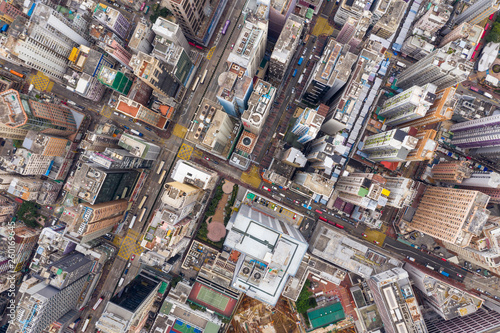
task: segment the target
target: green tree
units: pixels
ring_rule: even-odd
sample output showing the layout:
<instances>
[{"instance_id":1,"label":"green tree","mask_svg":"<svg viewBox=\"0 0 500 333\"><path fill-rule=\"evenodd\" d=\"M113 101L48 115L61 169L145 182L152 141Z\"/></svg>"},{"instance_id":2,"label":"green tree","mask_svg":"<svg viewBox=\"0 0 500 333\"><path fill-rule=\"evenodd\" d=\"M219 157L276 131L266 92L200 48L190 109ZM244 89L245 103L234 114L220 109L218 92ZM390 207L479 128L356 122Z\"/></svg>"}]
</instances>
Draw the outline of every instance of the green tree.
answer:
<instances>
[{"instance_id":1,"label":"green tree","mask_svg":"<svg viewBox=\"0 0 500 333\"><path fill-rule=\"evenodd\" d=\"M305 316L307 311L311 308L315 307L317 304L314 298L310 297L314 294L309 290L311 284L310 280L306 280L306 281L296 302L295 302L297 309L298 312L303 314Z\"/></svg>"},{"instance_id":2,"label":"green tree","mask_svg":"<svg viewBox=\"0 0 500 333\"><path fill-rule=\"evenodd\" d=\"M24 201L22 205L21 205L16 213L16 217L17 219L22 221L23 222L28 226L33 228L38 227L38 223L36 221L36 217L37 219L38 215L35 203L30 201Z\"/></svg>"},{"instance_id":3,"label":"green tree","mask_svg":"<svg viewBox=\"0 0 500 333\"><path fill-rule=\"evenodd\" d=\"M495 23L494 22L492 28L490 31L487 35L485 39L486 43L492 42L495 43L499 43L500 41L500 24L497 20Z\"/></svg>"},{"instance_id":4,"label":"green tree","mask_svg":"<svg viewBox=\"0 0 500 333\"><path fill-rule=\"evenodd\" d=\"M156 22L157 18L160 17L167 18L171 13L168 9L164 7L158 10L158 7L156 7L156 10L150 15L150 19L153 23Z\"/></svg>"}]
</instances>

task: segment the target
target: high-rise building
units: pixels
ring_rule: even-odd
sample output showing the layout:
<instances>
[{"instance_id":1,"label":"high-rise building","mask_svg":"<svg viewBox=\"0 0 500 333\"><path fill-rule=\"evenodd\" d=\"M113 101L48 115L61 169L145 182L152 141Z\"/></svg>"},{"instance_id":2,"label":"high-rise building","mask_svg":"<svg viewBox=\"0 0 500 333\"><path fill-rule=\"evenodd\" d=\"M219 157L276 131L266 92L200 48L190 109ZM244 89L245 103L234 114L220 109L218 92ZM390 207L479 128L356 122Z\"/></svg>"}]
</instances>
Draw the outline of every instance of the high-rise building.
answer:
<instances>
[{"instance_id":1,"label":"high-rise building","mask_svg":"<svg viewBox=\"0 0 500 333\"><path fill-rule=\"evenodd\" d=\"M33 201L37 199L39 192L43 185L43 181L39 179L35 179L23 177L15 177L10 183L7 192L15 196L28 201Z\"/></svg>"},{"instance_id":2,"label":"high-rise building","mask_svg":"<svg viewBox=\"0 0 500 333\"><path fill-rule=\"evenodd\" d=\"M490 213L486 208L489 201L489 196L477 191L461 189L434 187L428 186L419 204L415 214L409 226L415 230L420 231L440 240L454 244L460 247L465 247L469 245L473 236L479 234L486 221Z\"/></svg>"},{"instance_id":3,"label":"high-rise building","mask_svg":"<svg viewBox=\"0 0 500 333\"><path fill-rule=\"evenodd\" d=\"M428 84L423 87L414 86L386 100L378 114L378 115L387 119L383 122L389 126L396 126L402 123L405 123L412 120L421 118L425 115L427 111L432 105L435 99L436 86L432 84Z\"/></svg>"},{"instance_id":4,"label":"high-rise building","mask_svg":"<svg viewBox=\"0 0 500 333\"><path fill-rule=\"evenodd\" d=\"M416 182L412 179L401 177L384 177L386 181L383 187L390 192L387 203L386 205L400 209L406 206L410 206L417 193L414 188Z\"/></svg>"},{"instance_id":5,"label":"high-rise building","mask_svg":"<svg viewBox=\"0 0 500 333\"><path fill-rule=\"evenodd\" d=\"M169 115L162 112L156 112L136 101L130 98L123 96L119 96L118 101L116 105L115 110L120 113L131 118L138 120L162 130L168 125L169 119Z\"/></svg>"},{"instance_id":6,"label":"high-rise building","mask_svg":"<svg viewBox=\"0 0 500 333\"><path fill-rule=\"evenodd\" d=\"M179 222L191 213L196 203L202 194L202 190L189 184L185 184L178 182L169 182L164 185L164 191L161 200L167 207L168 210L176 215L176 221L170 223L173 225Z\"/></svg>"},{"instance_id":7,"label":"high-rise building","mask_svg":"<svg viewBox=\"0 0 500 333\"><path fill-rule=\"evenodd\" d=\"M374 15L369 10L372 4L371 2L363 0L364 1L356 1L342 0L335 15L334 19L335 23L339 24L339 25L343 26L350 17L355 18L353 19L359 20L364 15L369 15L370 19ZM385 1L384 4L386 7L388 6L387 1ZM364 9L367 8L368 10Z\"/></svg>"},{"instance_id":8,"label":"high-rise building","mask_svg":"<svg viewBox=\"0 0 500 333\"><path fill-rule=\"evenodd\" d=\"M244 70L242 69L237 65L233 63L227 72L222 73L219 77L219 81L220 85L216 97L218 101L222 106L225 112L234 117L238 118L248 107L248 101L251 95L253 87L253 81L251 77L243 74Z\"/></svg>"},{"instance_id":9,"label":"high-rise building","mask_svg":"<svg viewBox=\"0 0 500 333\"><path fill-rule=\"evenodd\" d=\"M11 24L15 19L18 16L25 17L23 18L29 19L28 15L27 15L20 9L13 4L9 2L3 0L0 4L0 19L8 24Z\"/></svg>"},{"instance_id":10,"label":"high-rise building","mask_svg":"<svg viewBox=\"0 0 500 333\"><path fill-rule=\"evenodd\" d=\"M292 15L297 1L295 0L271 0L269 10L269 34L274 40L278 39L284 28L286 24L286 20ZM301 36L297 36L298 38Z\"/></svg>"},{"instance_id":11,"label":"high-rise building","mask_svg":"<svg viewBox=\"0 0 500 333\"><path fill-rule=\"evenodd\" d=\"M164 63L169 74L180 84L185 87L189 85L193 77L194 69L195 65L189 52L189 49L185 49L181 46L158 34L153 41L154 48L152 55Z\"/></svg>"},{"instance_id":12,"label":"high-rise building","mask_svg":"<svg viewBox=\"0 0 500 333\"><path fill-rule=\"evenodd\" d=\"M449 43L454 41L458 39L462 39L467 37L473 27L473 25L468 22L463 22L456 27L450 32L445 35L441 41L438 47L442 47Z\"/></svg>"},{"instance_id":13,"label":"high-rise building","mask_svg":"<svg viewBox=\"0 0 500 333\"><path fill-rule=\"evenodd\" d=\"M483 308L472 314L462 317L457 317L449 320L445 320L441 318L425 320L427 327L429 333L467 333L471 332L480 333L486 333L495 332L500 330L500 313L494 310L487 310Z\"/></svg>"},{"instance_id":14,"label":"high-rise building","mask_svg":"<svg viewBox=\"0 0 500 333\"><path fill-rule=\"evenodd\" d=\"M452 19L452 22L459 25L464 22L468 22L470 24L478 24L487 18L492 14L497 12L500 7L500 2L497 0L478 0L471 5L465 10L460 14Z\"/></svg>"},{"instance_id":15,"label":"high-rise building","mask_svg":"<svg viewBox=\"0 0 500 333\"><path fill-rule=\"evenodd\" d=\"M131 69L129 65L132 56L130 52L125 49L120 43L113 39L114 40L110 40L108 44L104 45L104 50L107 54L113 58L123 66L127 68L127 69Z\"/></svg>"},{"instance_id":16,"label":"high-rise building","mask_svg":"<svg viewBox=\"0 0 500 333\"><path fill-rule=\"evenodd\" d=\"M364 141L364 145L362 151L368 154L370 160L377 161L405 161L410 151L416 147L419 140L400 129L394 129L389 131L383 132L366 137Z\"/></svg>"},{"instance_id":17,"label":"high-rise building","mask_svg":"<svg viewBox=\"0 0 500 333\"><path fill-rule=\"evenodd\" d=\"M170 176L174 181L186 184L192 185L203 190L213 189L218 179L218 175L216 171L209 169L195 163L188 161L178 160L175 165L172 171Z\"/></svg>"},{"instance_id":18,"label":"high-rise building","mask_svg":"<svg viewBox=\"0 0 500 333\"><path fill-rule=\"evenodd\" d=\"M163 4L175 17L178 23L182 29L185 36L189 39L206 47L215 31L221 16L227 3L227 0L220 0L212 1L204 0L200 1L190 0L185 1L179 0L166 0ZM210 11L206 9L210 7Z\"/></svg>"},{"instance_id":19,"label":"high-rise building","mask_svg":"<svg viewBox=\"0 0 500 333\"><path fill-rule=\"evenodd\" d=\"M417 145L409 153L405 161L422 161L429 160L434 157L434 153L437 148L437 143L435 140L437 133L438 132L432 129L425 130L420 130L415 134L415 138L418 139Z\"/></svg>"},{"instance_id":20,"label":"high-rise building","mask_svg":"<svg viewBox=\"0 0 500 333\"><path fill-rule=\"evenodd\" d=\"M329 109L327 105L321 104L315 110L307 107L303 111L299 116L291 130L291 132L298 136L297 141L302 144L304 144L316 138L316 137L320 130L322 124Z\"/></svg>"},{"instance_id":21,"label":"high-rise building","mask_svg":"<svg viewBox=\"0 0 500 333\"><path fill-rule=\"evenodd\" d=\"M457 184L461 184L463 180L470 177L472 173L470 166L468 161L457 161L453 162L442 162L433 166L432 169L432 179L447 183Z\"/></svg>"},{"instance_id":22,"label":"high-rise building","mask_svg":"<svg viewBox=\"0 0 500 333\"><path fill-rule=\"evenodd\" d=\"M295 185L299 185L306 189L305 193L312 193L312 196L322 196L328 198L332 195L333 191L333 187L335 184L335 180L318 173L311 173L298 171L295 175L294 180Z\"/></svg>"},{"instance_id":23,"label":"high-rise building","mask_svg":"<svg viewBox=\"0 0 500 333\"><path fill-rule=\"evenodd\" d=\"M498 125L500 122L500 115L495 115L472 120L466 122L454 124L450 129L454 134L452 141L452 144L462 148L481 148L476 151L480 152L482 148L496 146L500 143Z\"/></svg>"},{"instance_id":24,"label":"high-rise building","mask_svg":"<svg viewBox=\"0 0 500 333\"><path fill-rule=\"evenodd\" d=\"M387 39L396 33L407 7L407 2L400 0L392 0L389 4L385 11L385 12L375 24L373 27L372 33L380 37Z\"/></svg>"},{"instance_id":25,"label":"high-rise building","mask_svg":"<svg viewBox=\"0 0 500 333\"><path fill-rule=\"evenodd\" d=\"M470 187L469 186L485 188L496 188L494 189L500 188L500 176L497 172L481 171L476 171L471 174L469 178L463 179L461 185Z\"/></svg>"},{"instance_id":26,"label":"high-rise building","mask_svg":"<svg viewBox=\"0 0 500 333\"><path fill-rule=\"evenodd\" d=\"M269 64L269 76L273 84L275 82L280 85L292 60L300 41L300 36L302 35L304 27L304 19L293 14L290 14L286 21L273 50Z\"/></svg>"},{"instance_id":27,"label":"high-rise building","mask_svg":"<svg viewBox=\"0 0 500 333\"><path fill-rule=\"evenodd\" d=\"M18 128L38 131L45 134L50 134L62 136L69 136L77 131L77 124L70 109L65 107L60 104L55 104L35 101L29 98L25 95L20 95L18 91L11 89L0 93L0 122L8 127L16 129Z\"/></svg>"},{"instance_id":28,"label":"high-rise building","mask_svg":"<svg viewBox=\"0 0 500 333\"><path fill-rule=\"evenodd\" d=\"M93 17L99 22L108 28L119 36L123 40L128 39L128 35L130 31L131 27L130 23L124 15L119 11L111 6L104 5L100 2L95 8L93 13Z\"/></svg>"},{"instance_id":29,"label":"high-rise building","mask_svg":"<svg viewBox=\"0 0 500 333\"><path fill-rule=\"evenodd\" d=\"M336 184L335 188L339 198L343 200L366 209L375 210L380 203L387 202L387 198L390 192L383 187L385 187L386 179L378 174L360 173L353 173L347 176L340 176Z\"/></svg>"},{"instance_id":30,"label":"high-rise building","mask_svg":"<svg viewBox=\"0 0 500 333\"><path fill-rule=\"evenodd\" d=\"M312 168L320 170L324 170L325 174L330 175L337 164L341 164L345 161L345 157L342 157L342 149L345 138L339 135L335 136L325 135L312 141L309 146L309 149L306 156L307 160L311 163Z\"/></svg>"},{"instance_id":31,"label":"high-rise building","mask_svg":"<svg viewBox=\"0 0 500 333\"><path fill-rule=\"evenodd\" d=\"M274 306L280 297L289 277L295 275L306 252L308 244L299 231L289 225L246 205L242 205L237 213L232 215L227 227L228 234L223 245L241 252L239 261L243 263L234 274L232 287L242 291L248 296Z\"/></svg>"},{"instance_id":32,"label":"high-rise building","mask_svg":"<svg viewBox=\"0 0 500 333\"><path fill-rule=\"evenodd\" d=\"M156 160L161 152L161 147L145 140L137 136L125 133L123 133L118 144L121 147L129 151L132 155L148 160Z\"/></svg>"},{"instance_id":33,"label":"high-rise building","mask_svg":"<svg viewBox=\"0 0 500 333\"><path fill-rule=\"evenodd\" d=\"M152 28L155 34L173 42L173 43L182 47L187 51L190 50L190 46L179 25L171 21L161 17L158 17ZM147 54L149 52L140 51Z\"/></svg>"},{"instance_id":34,"label":"high-rise building","mask_svg":"<svg viewBox=\"0 0 500 333\"><path fill-rule=\"evenodd\" d=\"M139 77L144 82L156 92L166 97L178 98L178 96L180 85L171 74L167 67L167 65L154 57L138 51L138 54L134 55L129 63L133 70L135 75Z\"/></svg>"},{"instance_id":35,"label":"high-rise building","mask_svg":"<svg viewBox=\"0 0 500 333\"><path fill-rule=\"evenodd\" d=\"M405 40L401 48L401 53L405 54L417 60L421 60L432 52L435 48L435 46L427 41L426 39L419 35L412 35Z\"/></svg>"},{"instance_id":36,"label":"high-rise building","mask_svg":"<svg viewBox=\"0 0 500 333\"><path fill-rule=\"evenodd\" d=\"M449 5L445 3L438 3L426 7L426 12L413 24L413 29L418 29L423 32L423 35L429 38L433 37L439 30L445 26L449 19L453 8Z\"/></svg>"},{"instance_id":37,"label":"high-rise building","mask_svg":"<svg viewBox=\"0 0 500 333\"><path fill-rule=\"evenodd\" d=\"M12 258L12 265L14 266L13 270L17 272L22 270L26 266L30 263L28 261L30 258L33 250L37 243L40 233L39 229L30 228L24 225L22 226L16 226L13 230L9 228L0 228L0 231L3 237L9 237L12 230L14 233L14 239L15 247L14 258Z\"/></svg>"},{"instance_id":38,"label":"high-rise building","mask_svg":"<svg viewBox=\"0 0 500 333\"><path fill-rule=\"evenodd\" d=\"M97 132L87 132L84 138L80 143L80 148L87 151L97 151L101 152L108 148L115 148L119 147L118 144L120 138L116 136L114 137L110 135L95 133Z\"/></svg>"},{"instance_id":39,"label":"high-rise building","mask_svg":"<svg viewBox=\"0 0 500 333\"><path fill-rule=\"evenodd\" d=\"M430 307L445 320L449 320L454 318L467 316L477 312L483 304L483 299L463 289L449 283L445 282L444 278L441 278L438 273L431 274L427 273L425 269L406 263L403 268L407 272L413 283L414 287L421 291L421 294ZM446 300L452 297L454 302L447 302Z\"/></svg>"},{"instance_id":40,"label":"high-rise building","mask_svg":"<svg viewBox=\"0 0 500 333\"><path fill-rule=\"evenodd\" d=\"M139 332L144 325L148 317L149 310L153 304L159 289L163 282L145 271L143 271L138 275L127 285L123 288L123 292L121 292L112 297L107 304L102 315L96 324L96 328L104 332L115 333Z\"/></svg>"},{"instance_id":41,"label":"high-rise building","mask_svg":"<svg viewBox=\"0 0 500 333\"><path fill-rule=\"evenodd\" d=\"M148 54L152 51L153 47L152 45L155 35L152 29L142 22L138 22L129 42L128 46L134 53L141 52ZM159 19L164 19L158 16L157 23Z\"/></svg>"},{"instance_id":42,"label":"high-rise building","mask_svg":"<svg viewBox=\"0 0 500 333\"><path fill-rule=\"evenodd\" d=\"M373 295L374 300L383 323L385 332L389 333L408 332L427 332L423 316L421 312L407 272L398 266L392 269L373 276L366 281Z\"/></svg>"},{"instance_id":43,"label":"high-rise building","mask_svg":"<svg viewBox=\"0 0 500 333\"><path fill-rule=\"evenodd\" d=\"M30 150L32 153L47 156L65 156L72 142L64 138L60 138L36 132L37 131L30 130L27 134L23 142L23 147Z\"/></svg>"},{"instance_id":44,"label":"high-rise building","mask_svg":"<svg viewBox=\"0 0 500 333\"><path fill-rule=\"evenodd\" d=\"M16 204L9 198L0 195L0 223L6 222L6 221L10 220L10 216L14 214L17 208ZM0 178L2 178L2 175L0 175Z\"/></svg>"},{"instance_id":45,"label":"high-rise building","mask_svg":"<svg viewBox=\"0 0 500 333\"><path fill-rule=\"evenodd\" d=\"M269 83L259 79L256 82L251 95L248 101L248 107L241 116L242 123L246 130L256 135L259 135L264 127L274 101L276 93L276 88Z\"/></svg>"},{"instance_id":46,"label":"high-rise building","mask_svg":"<svg viewBox=\"0 0 500 333\"><path fill-rule=\"evenodd\" d=\"M306 84L306 88L302 98L309 103L315 105L321 102L326 102L345 85L351 73L351 69L357 58L357 56L350 52L344 52L347 48L339 42L335 41L335 38L330 38L319 61L315 65L313 72Z\"/></svg>"},{"instance_id":47,"label":"high-rise building","mask_svg":"<svg viewBox=\"0 0 500 333\"><path fill-rule=\"evenodd\" d=\"M455 94L456 88L452 87L447 88L436 92L436 97L433 104L427 111L425 115L421 118L413 120L412 121L403 123L397 126L400 128L409 127L407 126L417 127L434 124L442 121L451 119L453 115L453 111L456 104Z\"/></svg>"},{"instance_id":48,"label":"high-rise building","mask_svg":"<svg viewBox=\"0 0 500 333\"><path fill-rule=\"evenodd\" d=\"M128 94L131 88L133 83L133 79L129 77L123 72L113 68L105 66L102 66L97 76L97 80L104 85L108 87L121 94L126 95Z\"/></svg>"},{"instance_id":49,"label":"high-rise building","mask_svg":"<svg viewBox=\"0 0 500 333\"><path fill-rule=\"evenodd\" d=\"M472 69L472 65L468 60L463 58L456 54L446 52L442 49L437 49L425 57L403 71L397 78L397 86L406 89L415 85L422 86L428 83L434 84L440 90L453 86L466 80Z\"/></svg>"},{"instance_id":50,"label":"high-rise building","mask_svg":"<svg viewBox=\"0 0 500 333\"><path fill-rule=\"evenodd\" d=\"M13 128L4 124L0 122L0 137L7 139L20 140L24 140L25 137L28 131L28 130L20 128Z\"/></svg>"},{"instance_id":51,"label":"high-rise building","mask_svg":"<svg viewBox=\"0 0 500 333\"><path fill-rule=\"evenodd\" d=\"M126 210L128 205L128 200L112 200L114 201L104 202L99 204L93 205L85 203L78 206L78 210L79 214L75 216L68 231L71 236L84 243L101 236L111 231L114 226L123 219L123 214Z\"/></svg>"}]
</instances>

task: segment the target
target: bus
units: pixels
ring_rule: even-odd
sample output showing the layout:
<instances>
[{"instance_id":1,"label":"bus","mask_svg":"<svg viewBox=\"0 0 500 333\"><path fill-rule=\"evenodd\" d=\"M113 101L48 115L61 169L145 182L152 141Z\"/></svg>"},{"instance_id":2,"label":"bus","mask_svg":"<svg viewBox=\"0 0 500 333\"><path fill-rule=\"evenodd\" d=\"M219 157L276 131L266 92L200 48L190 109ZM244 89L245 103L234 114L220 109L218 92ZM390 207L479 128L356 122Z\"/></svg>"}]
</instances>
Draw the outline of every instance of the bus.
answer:
<instances>
[{"instance_id":1,"label":"bus","mask_svg":"<svg viewBox=\"0 0 500 333\"><path fill-rule=\"evenodd\" d=\"M131 131L131 133L140 137L144 136L143 135L142 133L134 129L129 130Z\"/></svg>"},{"instance_id":2,"label":"bus","mask_svg":"<svg viewBox=\"0 0 500 333\"><path fill-rule=\"evenodd\" d=\"M201 50L205 49L203 47L196 44L192 42L189 42L188 40L188 44L199 49L203 49Z\"/></svg>"},{"instance_id":3,"label":"bus","mask_svg":"<svg viewBox=\"0 0 500 333\"><path fill-rule=\"evenodd\" d=\"M146 5L146 2L143 2L140 8L140 11L143 11Z\"/></svg>"},{"instance_id":4,"label":"bus","mask_svg":"<svg viewBox=\"0 0 500 333\"><path fill-rule=\"evenodd\" d=\"M148 197L146 194L145 197L144 195L138 207L138 209L142 209L143 206Z\"/></svg>"},{"instance_id":5,"label":"bus","mask_svg":"<svg viewBox=\"0 0 500 333\"><path fill-rule=\"evenodd\" d=\"M395 64L400 67L405 68L407 67L407 65L399 61Z\"/></svg>"},{"instance_id":6,"label":"bus","mask_svg":"<svg viewBox=\"0 0 500 333\"><path fill-rule=\"evenodd\" d=\"M192 91L195 91L197 87L198 83L200 79L200 77L197 77L192 87Z\"/></svg>"},{"instance_id":7,"label":"bus","mask_svg":"<svg viewBox=\"0 0 500 333\"><path fill-rule=\"evenodd\" d=\"M305 74L301 74L301 75L297 83L300 84L302 82L304 75Z\"/></svg>"},{"instance_id":8,"label":"bus","mask_svg":"<svg viewBox=\"0 0 500 333\"><path fill-rule=\"evenodd\" d=\"M144 12L144 14L147 14L150 8L149 6L146 6Z\"/></svg>"},{"instance_id":9,"label":"bus","mask_svg":"<svg viewBox=\"0 0 500 333\"><path fill-rule=\"evenodd\" d=\"M135 223L137 216L138 215L134 215L132 219L130 224L129 225L129 229L132 229Z\"/></svg>"},{"instance_id":10,"label":"bus","mask_svg":"<svg viewBox=\"0 0 500 333\"><path fill-rule=\"evenodd\" d=\"M156 173L159 174L160 174L160 173L164 166L165 162L166 161L161 161L161 162L158 168Z\"/></svg>"},{"instance_id":11,"label":"bus","mask_svg":"<svg viewBox=\"0 0 500 333\"><path fill-rule=\"evenodd\" d=\"M303 57L299 57L301 58L298 60L298 66L300 66L301 65L303 61Z\"/></svg>"},{"instance_id":12,"label":"bus","mask_svg":"<svg viewBox=\"0 0 500 333\"><path fill-rule=\"evenodd\" d=\"M204 72L204 73L201 79L200 84L203 84L205 80L206 76L208 72L208 70L207 68Z\"/></svg>"},{"instance_id":13,"label":"bus","mask_svg":"<svg viewBox=\"0 0 500 333\"><path fill-rule=\"evenodd\" d=\"M142 219L143 219L145 214L147 210L147 207L144 207L142 210L140 215L138 219L140 223L141 221L142 223Z\"/></svg>"},{"instance_id":14,"label":"bus","mask_svg":"<svg viewBox=\"0 0 500 333\"><path fill-rule=\"evenodd\" d=\"M95 304L92 309L95 311L102 302L103 301L103 297L101 297Z\"/></svg>"},{"instance_id":15,"label":"bus","mask_svg":"<svg viewBox=\"0 0 500 333\"><path fill-rule=\"evenodd\" d=\"M166 174L166 170L163 170L160 177L158 181L158 184L161 184L162 183L164 178Z\"/></svg>"},{"instance_id":16,"label":"bus","mask_svg":"<svg viewBox=\"0 0 500 333\"><path fill-rule=\"evenodd\" d=\"M297 73L297 69L295 69L292 75L292 77L295 77Z\"/></svg>"},{"instance_id":17,"label":"bus","mask_svg":"<svg viewBox=\"0 0 500 333\"><path fill-rule=\"evenodd\" d=\"M81 331L84 332L85 332L90 322L90 317L85 320L87 321L85 321Z\"/></svg>"},{"instance_id":18,"label":"bus","mask_svg":"<svg viewBox=\"0 0 500 333\"><path fill-rule=\"evenodd\" d=\"M230 24L230 20L227 20L224 26L222 31L222 35L225 35Z\"/></svg>"},{"instance_id":19,"label":"bus","mask_svg":"<svg viewBox=\"0 0 500 333\"><path fill-rule=\"evenodd\" d=\"M13 70L8 71L12 74L21 78L24 78L24 75Z\"/></svg>"}]
</instances>

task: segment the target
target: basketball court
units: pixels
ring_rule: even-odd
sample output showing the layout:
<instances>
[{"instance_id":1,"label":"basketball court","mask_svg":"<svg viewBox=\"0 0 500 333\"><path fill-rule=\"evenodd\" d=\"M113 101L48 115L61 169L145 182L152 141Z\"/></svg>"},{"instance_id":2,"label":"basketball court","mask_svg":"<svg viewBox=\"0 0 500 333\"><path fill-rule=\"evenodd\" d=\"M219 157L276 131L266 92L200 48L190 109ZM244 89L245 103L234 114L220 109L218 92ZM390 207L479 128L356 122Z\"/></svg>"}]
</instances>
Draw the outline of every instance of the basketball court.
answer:
<instances>
[{"instance_id":1,"label":"basketball court","mask_svg":"<svg viewBox=\"0 0 500 333\"><path fill-rule=\"evenodd\" d=\"M185 323L178 319L177 318L171 330L171 332L178 333L201 333L203 332L198 329L193 327L186 323Z\"/></svg>"},{"instance_id":2,"label":"basketball court","mask_svg":"<svg viewBox=\"0 0 500 333\"><path fill-rule=\"evenodd\" d=\"M237 304L237 300L225 295L206 286L197 282L193 286L189 298L192 302L205 307L222 315L228 318L230 318L234 308Z\"/></svg>"}]
</instances>

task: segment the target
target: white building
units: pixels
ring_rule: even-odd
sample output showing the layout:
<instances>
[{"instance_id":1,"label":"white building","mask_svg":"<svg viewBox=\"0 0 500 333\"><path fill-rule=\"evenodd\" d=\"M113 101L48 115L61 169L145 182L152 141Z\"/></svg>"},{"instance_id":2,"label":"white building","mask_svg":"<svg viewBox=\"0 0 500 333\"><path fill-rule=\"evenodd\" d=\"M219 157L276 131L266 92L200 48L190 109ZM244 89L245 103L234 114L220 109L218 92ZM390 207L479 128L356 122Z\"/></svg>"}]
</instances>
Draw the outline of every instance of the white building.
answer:
<instances>
[{"instance_id":1,"label":"white building","mask_svg":"<svg viewBox=\"0 0 500 333\"><path fill-rule=\"evenodd\" d=\"M161 147L147 141L137 136L123 133L118 144L121 147L129 151L133 155L141 158L147 160L156 160L161 152Z\"/></svg>"},{"instance_id":2,"label":"white building","mask_svg":"<svg viewBox=\"0 0 500 333\"><path fill-rule=\"evenodd\" d=\"M262 80L258 79L254 87L251 95L248 101L248 108L243 113L241 117L242 123L246 130L256 135L260 134L266 123L267 118L272 107L276 94L276 88L269 83Z\"/></svg>"},{"instance_id":3,"label":"white building","mask_svg":"<svg viewBox=\"0 0 500 333\"><path fill-rule=\"evenodd\" d=\"M171 178L177 182L193 185L203 190L213 189L218 179L218 175L216 171L209 169L190 161L178 160L175 165L173 169L171 174Z\"/></svg>"},{"instance_id":4,"label":"white building","mask_svg":"<svg viewBox=\"0 0 500 333\"><path fill-rule=\"evenodd\" d=\"M376 134L366 137L364 141L363 152L368 153L370 160L377 161L404 161L411 150L415 148L418 142L418 139L399 129L394 129L392 130Z\"/></svg>"},{"instance_id":5,"label":"white building","mask_svg":"<svg viewBox=\"0 0 500 333\"><path fill-rule=\"evenodd\" d=\"M186 51L190 51L190 46L181 29L179 25L164 18L158 17L152 28L155 34L165 38L166 39L171 41L177 45L183 47Z\"/></svg>"}]
</instances>

